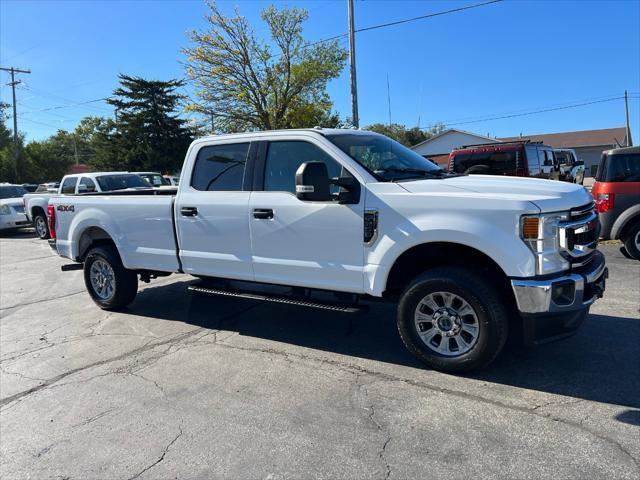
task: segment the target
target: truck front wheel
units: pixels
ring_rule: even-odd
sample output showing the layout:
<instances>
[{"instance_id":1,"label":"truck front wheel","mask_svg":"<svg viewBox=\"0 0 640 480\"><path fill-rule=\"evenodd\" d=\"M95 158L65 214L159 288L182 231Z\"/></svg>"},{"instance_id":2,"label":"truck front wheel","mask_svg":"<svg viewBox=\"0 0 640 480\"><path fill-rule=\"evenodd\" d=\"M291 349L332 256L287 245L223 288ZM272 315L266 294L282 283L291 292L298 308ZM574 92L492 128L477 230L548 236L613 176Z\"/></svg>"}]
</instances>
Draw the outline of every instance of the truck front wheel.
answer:
<instances>
[{"instance_id":1,"label":"truck front wheel","mask_svg":"<svg viewBox=\"0 0 640 480\"><path fill-rule=\"evenodd\" d=\"M84 266L84 279L87 290L95 303L101 308L107 310L114 310L124 307L133 301L137 293L137 274L133 271L125 269L115 247L108 245L92 248L85 257Z\"/></svg>"},{"instance_id":2,"label":"truck front wheel","mask_svg":"<svg viewBox=\"0 0 640 480\"><path fill-rule=\"evenodd\" d=\"M451 372L466 372L486 366L497 356L506 341L508 329L508 317L505 303L488 281L471 270L457 267L434 268L419 276L405 289L398 304L397 323L400 335L407 349L419 359L434 369Z\"/></svg>"}]
</instances>

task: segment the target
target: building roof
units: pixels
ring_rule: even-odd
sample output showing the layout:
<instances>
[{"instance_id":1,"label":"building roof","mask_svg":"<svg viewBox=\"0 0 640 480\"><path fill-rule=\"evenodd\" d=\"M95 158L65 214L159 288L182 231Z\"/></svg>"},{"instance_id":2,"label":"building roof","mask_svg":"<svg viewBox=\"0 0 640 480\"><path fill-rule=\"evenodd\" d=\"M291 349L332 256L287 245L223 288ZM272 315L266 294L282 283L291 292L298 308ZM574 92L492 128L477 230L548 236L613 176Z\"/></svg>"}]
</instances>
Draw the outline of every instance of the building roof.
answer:
<instances>
[{"instance_id":1,"label":"building roof","mask_svg":"<svg viewBox=\"0 0 640 480\"><path fill-rule=\"evenodd\" d=\"M626 127L615 128L555 133L498 138L501 141L515 141L522 140L541 141L546 144L556 148L571 148L591 146L607 146L626 145Z\"/></svg>"},{"instance_id":2,"label":"building roof","mask_svg":"<svg viewBox=\"0 0 640 480\"><path fill-rule=\"evenodd\" d=\"M498 140L471 132L453 128L450 128L438 134L415 145L411 146L411 149L415 149L419 146L429 143L443 136L452 132L456 132L480 138L480 139L492 141L497 143Z\"/></svg>"}]
</instances>

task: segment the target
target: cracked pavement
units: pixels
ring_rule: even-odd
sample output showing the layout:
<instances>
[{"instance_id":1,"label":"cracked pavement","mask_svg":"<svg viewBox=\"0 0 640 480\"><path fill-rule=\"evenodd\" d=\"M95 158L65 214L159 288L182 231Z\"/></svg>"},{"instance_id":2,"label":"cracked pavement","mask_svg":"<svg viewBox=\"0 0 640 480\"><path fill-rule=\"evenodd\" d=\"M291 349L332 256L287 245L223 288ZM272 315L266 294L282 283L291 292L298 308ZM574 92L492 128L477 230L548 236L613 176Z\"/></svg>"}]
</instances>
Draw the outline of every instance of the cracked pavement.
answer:
<instances>
[{"instance_id":1,"label":"cracked pavement","mask_svg":"<svg viewBox=\"0 0 640 480\"><path fill-rule=\"evenodd\" d=\"M60 272L63 261L51 253L47 244L27 233L0 238L0 477L8 479L37 478L147 479L184 478L486 478L638 478L640 474L640 312L640 264L624 257L615 244L602 246L611 272L606 297L595 304L584 327L573 338L527 351L507 349L488 370L465 376L448 375L425 369L404 349L395 329L393 306L372 304L370 312L350 315L240 299L197 296L184 291L192 277L177 275L142 284L138 298L123 312L103 312L85 294L81 271Z\"/></svg>"}]
</instances>

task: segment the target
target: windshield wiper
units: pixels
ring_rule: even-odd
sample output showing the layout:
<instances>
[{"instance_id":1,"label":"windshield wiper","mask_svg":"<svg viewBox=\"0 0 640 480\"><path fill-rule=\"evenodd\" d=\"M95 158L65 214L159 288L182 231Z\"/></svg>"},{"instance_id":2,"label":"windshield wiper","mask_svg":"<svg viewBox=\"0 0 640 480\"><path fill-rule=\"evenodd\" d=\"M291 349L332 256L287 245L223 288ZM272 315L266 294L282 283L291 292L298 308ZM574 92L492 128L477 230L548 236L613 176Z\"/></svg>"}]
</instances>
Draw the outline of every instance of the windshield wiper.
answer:
<instances>
[{"instance_id":1,"label":"windshield wiper","mask_svg":"<svg viewBox=\"0 0 640 480\"><path fill-rule=\"evenodd\" d=\"M375 171L375 173L385 174L386 173L414 174L424 177L434 177L438 178L442 176L448 174L443 169L431 170L432 171L415 168L408 168L391 167L387 168L382 168ZM392 181L398 180L394 178Z\"/></svg>"}]
</instances>

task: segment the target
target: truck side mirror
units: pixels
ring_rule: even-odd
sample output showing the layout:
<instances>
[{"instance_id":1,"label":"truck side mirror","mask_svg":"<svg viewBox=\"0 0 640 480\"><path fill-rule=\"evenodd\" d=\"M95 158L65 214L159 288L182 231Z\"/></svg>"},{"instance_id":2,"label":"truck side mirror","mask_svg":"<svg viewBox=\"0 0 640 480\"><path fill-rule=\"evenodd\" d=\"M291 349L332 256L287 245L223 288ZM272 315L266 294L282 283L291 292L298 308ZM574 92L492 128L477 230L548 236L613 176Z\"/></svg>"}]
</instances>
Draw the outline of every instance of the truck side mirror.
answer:
<instances>
[{"instance_id":1,"label":"truck side mirror","mask_svg":"<svg viewBox=\"0 0 640 480\"><path fill-rule=\"evenodd\" d=\"M78 193L84 193L88 192L88 189L86 185L84 184L79 184L77 188Z\"/></svg>"},{"instance_id":2,"label":"truck side mirror","mask_svg":"<svg viewBox=\"0 0 640 480\"><path fill-rule=\"evenodd\" d=\"M324 162L314 161L303 163L298 169L295 176L296 192L296 197L302 201L327 201L331 200L330 187L330 182L327 167Z\"/></svg>"}]
</instances>

